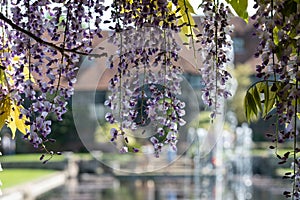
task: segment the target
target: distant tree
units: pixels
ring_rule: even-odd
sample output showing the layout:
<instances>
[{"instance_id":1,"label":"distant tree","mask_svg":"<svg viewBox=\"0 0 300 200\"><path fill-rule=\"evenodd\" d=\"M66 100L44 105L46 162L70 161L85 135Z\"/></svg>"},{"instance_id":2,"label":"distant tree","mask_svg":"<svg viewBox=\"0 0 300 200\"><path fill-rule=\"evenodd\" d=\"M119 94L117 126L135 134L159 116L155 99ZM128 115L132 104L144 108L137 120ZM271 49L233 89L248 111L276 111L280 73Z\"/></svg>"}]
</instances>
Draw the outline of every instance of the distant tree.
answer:
<instances>
[{"instance_id":1,"label":"distant tree","mask_svg":"<svg viewBox=\"0 0 300 200\"><path fill-rule=\"evenodd\" d=\"M254 71L250 66L246 65L237 65L233 72L232 71L233 76L236 80L237 87L235 93L232 98L228 101L228 108L230 108L236 115L239 124L241 124L247 121L243 107L244 107L244 98L248 88L251 83L251 76L253 75Z\"/></svg>"}]
</instances>

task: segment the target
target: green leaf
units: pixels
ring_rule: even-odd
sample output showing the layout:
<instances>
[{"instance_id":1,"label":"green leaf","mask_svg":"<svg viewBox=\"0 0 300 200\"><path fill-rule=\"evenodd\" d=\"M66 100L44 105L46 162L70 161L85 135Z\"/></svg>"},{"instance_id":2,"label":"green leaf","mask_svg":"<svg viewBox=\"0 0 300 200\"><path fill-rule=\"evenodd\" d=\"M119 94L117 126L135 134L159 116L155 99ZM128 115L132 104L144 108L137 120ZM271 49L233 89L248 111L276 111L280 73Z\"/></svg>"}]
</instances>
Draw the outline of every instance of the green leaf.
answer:
<instances>
[{"instance_id":1,"label":"green leaf","mask_svg":"<svg viewBox=\"0 0 300 200\"><path fill-rule=\"evenodd\" d=\"M238 16L245 20L247 23L248 21L248 14L247 10L248 4L248 0L226 0L226 2L230 4Z\"/></svg>"},{"instance_id":2,"label":"green leaf","mask_svg":"<svg viewBox=\"0 0 300 200\"><path fill-rule=\"evenodd\" d=\"M257 118L260 113L262 113L262 117L265 118L268 114L274 107L277 93L276 91L272 91L271 89L274 84L276 84L276 87L279 88L281 87L280 83L274 83L270 86L268 81L263 81L255 83L253 86L252 85L249 89L246 94L244 101L244 107L247 120L250 121ZM263 100L262 97L262 93L263 95Z\"/></svg>"},{"instance_id":3,"label":"green leaf","mask_svg":"<svg viewBox=\"0 0 300 200\"><path fill-rule=\"evenodd\" d=\"M264 93L264 91L265 83L263 82L260 82L256 83L255 87L256 86L259 93Z\"/></svg>"},{"instance_id":4,"label":"green leaf","mask_svg":"<svg viewBox=\"0 0 300 200\"><path fill-rule=\"evenodd\" d=\"M267 81L266 83L265 81L264 86L264 103L263 101L264 106L263 113L262 117L265 118L269 112L273 109L275 103L276 93L277 92L272 92L271 89L272 85L269 86Z\"/></svg>"},{"instance_id":5,"label":"green leaf","mask_svg":"<svg viewBox=\"0 0 300 200\"><path fill-rule=\"evenodd\" d=\"M256 104L260 112L262 111L262 108L260 95L256 86L256 85L250 90L252 94Z\"/></svg>"},{"instance_id":6,"label":"green leaf","mask_svg":"<svg viewBox=\"0 0 300 200\"><path fill-rule=\"evenodd\" d=\"M258 114L257 106L252 94L248 93L248 105L252 111L255 116Z\"/></svg>"},{"instance_id":7,"label":"green leaf","mask_svg":"<svg viewBox=\"0 0 300 200\"><path fill-rule=\"evenodd\" d=\"M247 99L248 92L247 92L244 99L244 107L245 115L247 120L250 121L250 112L248 104L249 104L248 101L248 97Z\"/></svg>"},{"instance_id":8,"label":"green leaf","mask_svg":"<svg viewBox=\"0 0 300 200\"><path fill-rule=\"evenodd\" d=\"M244 108L247 120L250 122L252 119L257 117L258 112L256 103L251 93L249 92L247 92L244 100Z\"/></svg>"}]
</instances>

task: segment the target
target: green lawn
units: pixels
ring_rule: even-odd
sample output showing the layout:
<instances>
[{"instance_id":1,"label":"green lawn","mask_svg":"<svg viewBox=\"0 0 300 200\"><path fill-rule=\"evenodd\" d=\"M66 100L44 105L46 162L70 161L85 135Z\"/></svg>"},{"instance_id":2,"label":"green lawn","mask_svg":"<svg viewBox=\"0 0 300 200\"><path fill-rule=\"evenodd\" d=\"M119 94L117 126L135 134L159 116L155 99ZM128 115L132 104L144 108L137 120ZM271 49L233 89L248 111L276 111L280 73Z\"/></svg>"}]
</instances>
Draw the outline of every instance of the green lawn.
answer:
<instances>
[{"instance_id":1,"label":"green lawn","mask_svg":"<svg viewBox=\"0 0 300 200\"><path fill-rule=\"evenodd\" d=\"M35 153L37 154L18 154L14 155L0 156L0 160L1 164L3 162L42 162L39 160L42 154ZM54 155L50 161L54 162L57 161L62 161L66 158L62 155ZM46 155L45 154L45 159L46 159L50 156Z\"/></svg>"},{"instance_id":2,"label":"green lawn","mask_svg":"<svg viewBox=\"0 0 300 200\"><path fill-rule=\"evenodd\" d=\"M290 168L280 168L276 169L276 175L281 177L285 175L285 173L290 172L292 173L294 171Z\"/></svg>"},{"instance_id":3,"label":"green lawn","mask_svg":"<svg viewBox=\"0 0 300 200\"><path fill-rule=\"evenodd\" d=\"M272 156L276 157L276 154L274 149L272 150L267 148L265 149L252 149L251 151L253 156L266 156L264 157ZM288 149L279 149L277 150L277 154L281 155L282 156L288 151L294 151L290 148Z\"/></svg>"},{"instance_id":4,"label":"green lawn","mask_svg":"<svg viewBox=\"0 0 300 200\"><path fill-rule=\"evenodd\" d=\"M3 189L18 185L23 183L41 178L48 175L53 174L57 171L53 170L35 169L4 169L4 170L0 172L0 179L2 183L1 189L2 188Z\"/></svg>"}]
</instances>

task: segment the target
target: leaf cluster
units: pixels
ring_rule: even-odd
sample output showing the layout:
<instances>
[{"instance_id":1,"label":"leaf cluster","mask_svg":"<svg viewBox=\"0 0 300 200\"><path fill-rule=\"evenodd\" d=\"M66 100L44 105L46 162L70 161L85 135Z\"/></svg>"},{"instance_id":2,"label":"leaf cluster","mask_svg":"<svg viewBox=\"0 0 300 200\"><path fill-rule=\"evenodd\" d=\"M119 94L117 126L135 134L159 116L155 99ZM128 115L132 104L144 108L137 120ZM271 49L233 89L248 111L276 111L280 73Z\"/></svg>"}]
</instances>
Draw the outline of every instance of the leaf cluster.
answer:
<instances>
[{"instance_id":1,"label":"leaf cluster","mask_svg":"<svg viewBox=\"0 0 300 200\"><path fill-rule=\"evenodd\" d=\"M271 112L275 105L275 100L277 96L277 92L278 90L281 86L280 82L266 81L259 81L261 82L257 82L250 87L246 93L244 100L244 107L246 118L250 121L258 118L261 113L262 117L262 118L266 119L268 118L268 114Z\"/></svg>"}]
</instances>

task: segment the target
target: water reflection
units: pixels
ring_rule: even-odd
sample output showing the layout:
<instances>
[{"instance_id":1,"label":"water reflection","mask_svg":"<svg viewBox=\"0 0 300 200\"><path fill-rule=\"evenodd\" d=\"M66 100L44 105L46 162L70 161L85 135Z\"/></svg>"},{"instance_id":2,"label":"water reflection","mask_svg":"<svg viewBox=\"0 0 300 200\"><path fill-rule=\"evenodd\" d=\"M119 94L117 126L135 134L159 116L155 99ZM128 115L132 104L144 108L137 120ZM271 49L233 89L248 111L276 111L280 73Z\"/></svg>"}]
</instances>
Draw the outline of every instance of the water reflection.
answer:
<instances>
[{"instance_id":1,"label":"water reflection","mask_svg":"<svg viewBox=\"0 0 300 200\"><path fill-rule=\"evenodd\" d=\"M107 170L103 169L101 175L93 174L81 174L78 179L72 179L62 187L42 196L37 200L119 200L185 200L189 199L194 200L263 200L267 199L278 200L283 198L282 194L284 190L282 182L277 183L274 179L265 179L253 177L252 170L253 161L251 156L252 134L252 130L245 124L238 128L233 122L230 130L219 133L218 142L213 147L205 145L214 135L207 130L199 128L190 128L187 135L187 142L193 144L179 159L174 161L174 154L166 150L159 159L150 160L150 157L145 156L141 158L135 157L122 157L122 160L114 159L109 159L105 155L101 161L108 159L104 163L111 167ZM155 170L159 166L164 166L163 169ZM105 165L96 164L99 169ZM92 152L94 157L97 157L96 152ZM219 130L212 130L216 132Z\"/></svg>"},{"instance_id":2,"label":"water reflection","mask_svg":"<svg viewBox=\"0 0 300 200\"><path fill-rule=\"evenodd\" d=\"M159 163L166 166L163 170L158 170L152 173L142 173L138 174L128 173L131 171L136 171L135 167L142 165L133 165L133 161L138 162L136 159L129 159L127 163L123 163L123 167L129 167L131 170L117 171L118 167L114 167L109 173L100 175L92 174L81 174L78 179L71 179L62 187L42 196L37 200L125 200L251 200L263 200L268 199L275 200L279 200L283 198L282 194L284 190L282 181L276 181L272 179L265 179L253 177L252 172L251 143L251 136L252 132L246 124L235 129L236 134L234 138L230 132L224 132L222 136L209 154L203 155L201 148L192 148L183 156L175 162L170 164L167 159L169 155L162 156L162 160L156 160L156 162L151 162L152 166ZM202 147L196 143L204 140L202 136L207 134L200 128L189 132L196 135L195 147ZM143 166L150 163L143 163Z\"/></svg>"},{"instance_id":3,"label":"water reflection","mask_svg":"<svg viewBox=\"0 0 300 200\"><path fill-rule=\"evenodd\" d=\"M240 185L243 180L239 179L228 181L226 185L221 183L214 177L200 177L200 187L196 187L194 177L170 178L157 178L151 179L139 177L128 177L124 179L117 179L111 176L82 175L79 180L74 179L69 181L66 185L42 196L37 200L182 200L186 199L195 200L246 200L245 195L241 199L239 195L240 191L236 190L238 185ZM248 198L256 200L267 199L278 200L282 199L281 190L276 193L271 190L278 190L281 186L279 185L268 188L259 186L259 184L252 187L252 193L248 194Z\"/></svg>"}]
</instances>

